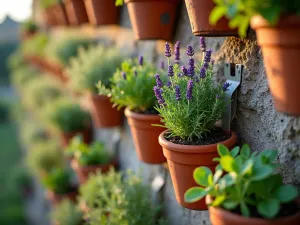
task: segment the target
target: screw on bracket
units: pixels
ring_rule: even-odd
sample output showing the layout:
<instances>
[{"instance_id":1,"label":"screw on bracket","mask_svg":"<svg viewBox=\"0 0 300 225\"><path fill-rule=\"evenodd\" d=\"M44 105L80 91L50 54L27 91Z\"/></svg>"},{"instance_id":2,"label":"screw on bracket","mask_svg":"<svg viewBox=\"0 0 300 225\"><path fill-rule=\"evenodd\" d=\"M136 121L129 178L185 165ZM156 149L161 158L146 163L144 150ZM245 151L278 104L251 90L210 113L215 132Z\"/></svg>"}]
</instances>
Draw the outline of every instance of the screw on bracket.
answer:
<instances>
[{"instance_id":1,"label":"screw on bracket","mask_svg":"<svg viewBox=\"0 0 300 225\"><path fill-rule=\"evenodd\" d=\"M226 63L225 66L224 70L224 74L226 78L226 83L227 81L230 85L225 93L225 101L228 102L228 103L224 111L222 119L222 128L226 131L230 131L230 129L231 123L235 115L237 107L237 89L239 86L242 80L243 68L245 67L241 64L236 64Z\"/></svg>"}]
</instances>

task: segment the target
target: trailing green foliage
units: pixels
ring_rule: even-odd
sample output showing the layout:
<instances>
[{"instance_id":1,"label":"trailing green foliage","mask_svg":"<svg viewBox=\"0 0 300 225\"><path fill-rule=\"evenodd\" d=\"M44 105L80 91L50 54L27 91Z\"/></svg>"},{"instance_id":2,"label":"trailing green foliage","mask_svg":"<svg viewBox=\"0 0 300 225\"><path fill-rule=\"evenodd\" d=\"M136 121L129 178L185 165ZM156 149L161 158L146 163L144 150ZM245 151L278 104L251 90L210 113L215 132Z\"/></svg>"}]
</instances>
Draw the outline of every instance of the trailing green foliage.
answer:
<instances>
[{"instance_id":1,"label":"trailing green foliage","mask_svg":"<svg viewBox=\"0 0 300 225\"><path fill-rule=\"evenodd\" d=\"M225 16L230 20L228 25L232 28L239 28L239 34L242 38L246 36L250 21L252 17L256 15L260 15L268 21L272 25L276 25L281 15L300 15L300 2L297 0L263 0L265 1L257 0L214 0L216 6L212 11L210 15L210 23L214 25L220 19Z\"/></svg>"},{"instance_id":2,"label":"trailing green foliage","mask_svg":"<svg viewBox=\"0 0 300 225\"><path fill-rule=\"evenodd\" d=\"M234 211L239 210L243 216L248 217L252 216L250 209L254 207L261 216L268 219L275 218L278 214L282 205L293 201L298 195L296 187L288 184L283 184L282 177L278 174L273 174L279 165L274 162L278 155L278 151L274 150L266 150L260 153L256 152L252 153L248 145L244 145L242 148L236 147L230 151L223 145L218 145L219 158L213 159L219 163L214 174L208 167L200 167L195 170L193 175L196 182L201 187L194 187L189 189L185 194L185 200L188 202L195 202L200 200L207 195L213 196L214 200L210 206L223 208L230 211Z\"/></svg>"},{"instance_id":3,"label":"trailing green foliage","mask_svg":"<svg viewBox=\"0 0 300 225\"><path fill-rule=\"evenodd\" d=\"M22 26L21 28L23 32L33 33L37 31L38 31L38 27L36 23L32 20L30 19L28 20L23 23L22 22Z\"/></svg>"},{"instance_id":4,"label":"trailing green foliage","mask_svg":"<svg viewBox=\"0 0 300 225\"><path fill-rule=\"evenodd\" d=\"M137 59L135 60L127 60L122 63L121 68L117 70L111 80L112 85L110 90L104 87L100 81L97 85L100 94L106 94L111 97L112 102L119 106L119 108L128 106L132 110L140 112L143 112L147 110L151 110L157 104L157 100L153 94L153 87L156 81L154 75L157 70L154 65L149 63L145 62L140 65ZM166 76L162 77L166 79Z\"/></svg>"},{"instance_id":5,"label":"trailing green foliage","mask_svg":"<svg viewBox=\"0 0 300 225\"><path fill-rule=\"evenodd\" d=\"M78 52L78 49L82 48L86 48L92 44L93 40L83 37L66 36L58 39L52 38L51 40L47 46L46 51L47 57L53 61L60 64L64 66L67 66L69 62L72 57L76 57Z\"/></svg>"},{"instance_id":6,"label":"trailing green foliage","mask_svg":"<svg viewBox=\"0 0 300 225\"><path fill-rule=\"evenodd\" d=\"M108 164L111 160L111 156L107 149L105 147L104 143L97 141L89 145L84 143L81 138L83 137L77 136L72 139L72 140L67 149L68 154L73 154L77 161L81 166L99 165Z\"/></svg>"},{"instance_id":7,"label":"trailing green foliage","mask_svg":"<svg viewBox=\"0 0 300 225\"><path fill-rule=\"evenodd\" d=\"M49 43L49 39L47 35L43 33L38 33L31 38L24 41L24 44L20 47L22 47L22 50L25 55L31 55L44 56L46 47L48 44Z\"/></svg>"},{"instance_id":8,"label":"trailing green foliage","mask_svg":"<svg viewBox=\"0 0 300 225\"><path fill-rule=\"evenodd\" d=\"M74 103L69 100L71 99L61 99L51 104L50 104L46 107L45 112L45 118L48 123L61 132L66 132L66 133L78 131L88 129L91 125L91 118L88 112L82 109L79 104Z\"/></svg>"},{"instance_id":9,"label":"trailing green foliage","mask_svg":"<svg viewBox=\"0 0 300 225\"><path fill-rule=\"evenodd\" d=\"M54 224L63 225L81 225L82 223L82 213L78 207L78 206L74 204L74 203L67 199L64 199L62 202L57 205L56 206L51 214L51 218L53 222L54 220Z\"/></svg>"},{"instance_id":10,"label":"trailing green foliage","mask_svg":"<svg viewBox=\"0 0 300 225\"><path fill-rule=\"evenodd\" d=\"M100 180L96 183L102 187L98 189L98 195L95 196L94 201L89 213L89 220L88 224L93 225L103 224L114 225L126 224L135 225L142 225L168 224L164 221L157 222L157 214L160 210L160 207L155 207L153 206L149 197L149 187L145 185L139 177L131 172L127 172L125 177L121 180L122 174L118 174L112 170L106 175L98 174L91 179ZM108 212L110 216L107 216Z\"/></svg>"},{"instance_id":11,"label":"trailing green foliage","mask_svg":"<svg viewBox=\"0 0 300 225\"><path fill-rule=\"evenodd\" d=\"M113 75L117 67L119 67L124 57L120 50L115 48L106 48L100 45L96 47L91 47L87 49L80 48L77 58L71 59L69 67L67 69L67 73L70 78L70 83L73 89L79 91L90 91L97 94L96 84L99 80L106 87L110 87L110 79Z\"/></svg>"},{"instance_id":12,"label":"trailing green foliage","mask_svg":"<svg viewBox=\"0 0 300 225\"><path fill-rule=\"evenodd\" d=\"M59 168L54 168L45 176L43 176L41 180L46 189L50 190L57 194L64 194L68 193L73 190L72 176L72 172L69 168L65 167L57 167Z\"/></svg>"}]
</instances>

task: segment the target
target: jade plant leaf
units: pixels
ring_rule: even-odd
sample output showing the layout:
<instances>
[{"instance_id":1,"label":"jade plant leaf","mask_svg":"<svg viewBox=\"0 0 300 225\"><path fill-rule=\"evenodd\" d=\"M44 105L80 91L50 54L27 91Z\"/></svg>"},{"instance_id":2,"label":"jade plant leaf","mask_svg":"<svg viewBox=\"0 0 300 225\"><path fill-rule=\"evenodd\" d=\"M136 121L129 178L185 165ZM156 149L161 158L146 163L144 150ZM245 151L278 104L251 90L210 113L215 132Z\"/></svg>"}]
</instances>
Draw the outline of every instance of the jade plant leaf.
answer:
<instances>
[{"instance_id":1,"label":"jade plant leaf","mask_svg":"<svg viewBox=\"0 0 300 225\"><path fill-rule=\"evenodd\" d=\"M184 197L186 202L190 203L193 202L201 200L202 198L206 196L207 192L204 188L198 187L195 187L188 189L189 190L185 193Z\"/></svg>"},{"instance_id":2,"label":"jade plant leaf","mask_svg":"<svg viewBox=\"0 0 300 225\"><path fill-rule=\"evenodd\" d=\"M258 203L257 208L258 212L266 218L270 218L268 219L274 218L279 211L280 209L280 203L277 199L273 198L272 198L265 200Z\"/></svg>"},{"instance_id":3,"label":"jade plant leaf","mask_svg":"<svg viewBox=\"0 0 300 225\"><path fill-rule=\"evenodd\" d=\"M247 158L249 157L251 153L250 148L248 144L244 144L242 147L242 148L240 153L242 157Z\"/></svg>"},{"instance_id":4,"label":"jade plant leaf","mask_svg":"<svg viewBox=\"0 0 300 225\"><path fill-rule=\"evenodd\" d=\"M296 188L294 186L287 184L288 185L283 185L281 186L275 191L274 196L275 197L282 203L287 203L293 200L298 196L298 192Z\"/></svg>"},{"instance_id":5,"label":"jade plant leaf","mask_svg":"<svg viewBox=\"0 0 300 225\"><path fill-rule=\"evenodd\" d=\"M238 146L234 147L230 152L230 154L232 157L236 157L239 153L240 151L240 147Z\"/></svg>"},{"instance_id":6,"label":"jade plant leaf","mask_svg":"<svg viewBox=\"0 0 300 225\"><path fill-rule=\"evenodd\" d=\"M218 152L221 157L228 155L230 155L229 149L224 145L219 144L217 148Z\"/></svg>"},{"instance_id":7,"label":"jade plant leaf","mask_svg":"<svg viewBox=\"0 0 300 225\"><path fill-rule=\"evenodd\" d=\"M198 185L199 184L201 186L207 187L209 184L210 183L208 178L209 178L210 175L211 177L211 181L212 179L212 174L211 170L207 167L198 167L200 168L196 168L193 174L194 179Z\"/></svg>"}]
</instances>

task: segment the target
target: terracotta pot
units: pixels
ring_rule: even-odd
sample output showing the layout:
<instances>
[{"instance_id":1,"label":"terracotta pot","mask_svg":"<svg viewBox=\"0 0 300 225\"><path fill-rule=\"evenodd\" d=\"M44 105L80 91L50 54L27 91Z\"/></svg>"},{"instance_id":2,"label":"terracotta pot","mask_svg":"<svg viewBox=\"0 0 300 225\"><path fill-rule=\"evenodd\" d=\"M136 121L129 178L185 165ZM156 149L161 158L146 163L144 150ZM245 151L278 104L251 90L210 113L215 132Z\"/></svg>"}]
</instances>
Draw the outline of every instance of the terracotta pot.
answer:
<instances>
[{"instance_id":1,"label":"terracotta pot","mask_svg":"<svg viewBox=\"0 0 300 225\"><path fill-rule=\"evenodd\" d=\"M184 207L189 209L198 210L207 210L205 200L199 201L195 203L186 203L184 200L184 195L187 190L192 187L197 186L193 178L193 173L196 168L200 166L205 166L209 167L213 171L214 171L216 164L212 161L214 157L218 157L217 148L217 144L223 144L229 148L233 148L237 140L237 135L233 132L231 132L231 137L223 142L209 145L196 146L190 145L185 145L175 144L166 140L164 136L167 131L164 131L159 137L159 143L162 145L164 154L167 159L168 165L170 171L171 177L175 192L176 198L179 204Z\"/></svg>"},{"instance_id":2,"label":"terracotta pot","mask_svg":"<svg viewBox=\"0 0 300 225\"><path fill-rule=\"evenodd\" d=\"M58 204L59 203L64 199L68 199L72 201L72 202L76 202L77 197L78 193L78 191L76 190L73 191L65 194L57 194L52 191L48 190L47 189L46 195L47 199L54 205Z\"/></svg>"},{"instance_id":3,"label":"terracotta pot","mask_svg":"<svg viewBox=\"0 0 300 225\"><path fill-rule=\"evenodd\" d=\"M166 40L172 40L173 28L175 23L176 13L179 4L179 0L125 0L127 5L132 26L133 31L136 39L141 40L161 39Z\"/></svg>"},{"instance_id":4,"label":"terracotta pot","mask_svg":"<svg viewBox=\"0 0 300 225\"><path fill-rule=\"evenodd\" d=\"M276 110L291 115L300 116L300 102L298 98L300 91L299 85L300 81L300 65L298 59L300 52L300 16L296 16L282 17L279 22L275 27L271 27L266 20L259 16L254 16L251 21L251 27L256 30L258 43L261 47L271 92L275 103Z\"/></svg>"},{"instance_id":5,"label":"terracotta pot","mask_svg":"<svg viewBox=\"0 0 300 225\"><path fill-rule=\"evenodd\" d=\"M160 164L166 162L166 159L163 154L162 148L158 142L158 138L161 133L167 129L160 127L152 126L152 124L162 124L160 120L162 118L158 115L151 115L136 113L131 111L127 108L125 111L125 114L128 120L128 123L130 127L134 142L137 154L140 160L146 163L155 164Z\"/></svg>"},{"instance_id":6,"label":"terracotta pot","mask_svg":"<svg viewBox=\"0 0 300 225\"><path fill-rule=\"evenodd\" d=\"M86 23L88 23L88 18L83 0L64 0L68 18L70 25L80 25Z\"/></svg>"},{"instance_id":7,"label":"terracotta pot","mask_svg":"<svg viewBox=\"0 0 300 225\"><path fill-rule=\"evenodd\" d=\"M93 134L92 127L89 128L84 130L78 131L67 133L62 133L61 135L61 139L63 146L68 146L70 141L73 140L71 139L77 135L82 135L84 143L89 144L92 142L93 138Z\"/></svg>"},{"instance_id":8,"label":"terracotta pot","mask_svg":"<svg viewBox=\"0 0 300 225\"><path fill-rule=\"evenodd\" d=\"M105 173L109 171L110 167L114 167L115 168L117 164L116 160L112 160L110 163L102 165L96 165L84 166L80 166L76 159L73 159L71 163L71 165L73 169L78 177L80 182L80 184L84 184L87 180L89 177L89 175L94 174L99 171L102 173Z\"/></svg>"},{"instance_id":9,"label":"terracotta pot","mask_svg":"<svg viewBox=\"0 0 300 225\"><path fill-rule=\"evenodd\" d=\"M67 16L67 13L65 8L65 4L63 3L59 4L58 4L54 6L56 22L57 22L57 25L66 26L69 24Z\"/></svg>"},{"instance_id":10,"label":"terracotta pot","mask_svg":"<svg viewBox=\"0 0 300 225\"><path fill-rule=\"evenodd\" d=\"M230 28L229 28L228 24L228 20L224 17L219 20L215 26L210 25L209 20L209 16L212 10L215 6L214 2L211 0L185 0L186 6L188 13L190 21L193 34L197 36L235 36L237 35L237 31Z\"/></svg>"},{"instance_id":11,"label":"terracotta pot","mask_svg":"<svg viewBox=\"0 0 300 225\"><path fill-rule=\"evenodd\" d=\"M57 24L56 21L55 15L53 9L53 7L48 7L50 8L45 9L43 13L44 20L46 24L46 25L51 26L55 26Z\"/></svg>"},{"instance_id":12,"label":"terracotta pot","mask_svg":"<svg viewBox=\"0 0 300 225\"><path fill-rule=\"evenodd\" d=\"M300 212L291 216L284 217L276 219L270 220L258 218L247 218L242 216L217 207L209 207L210 218L212 225L299 225L300 219ZM207 196L206 199L207 202L211 202L212 200L210 196Z\"/></svg>"},{"instance_id":13,"label":"terracotta pot","mask_svg":"<svg viewBox=\"0 0 300 225\"><path fill-rule=\"evenodd\" d=\"M98 25L104 25L117 24L119 19L119 8L115 6L115 2L111 0L84 0L85 5L87 13L89 20L90 23L97 26Z\"/></svg>"},{"instance_id":14,"label":"terracotta pot","mask_svg":"<svg viewBox=\"0 0 300 225\"><path fill-rule=\"evenodd\" d=\"M87 93L86 95L86 99L88 102L94 123L97 128L106 128L119 126L123 124L124 116L124 110L119 110L118 111L116 107L113 107L113 103L110 102L110 98L106 97L108 96L103 96L91 93Z\"/></svg>"}]
</instances>

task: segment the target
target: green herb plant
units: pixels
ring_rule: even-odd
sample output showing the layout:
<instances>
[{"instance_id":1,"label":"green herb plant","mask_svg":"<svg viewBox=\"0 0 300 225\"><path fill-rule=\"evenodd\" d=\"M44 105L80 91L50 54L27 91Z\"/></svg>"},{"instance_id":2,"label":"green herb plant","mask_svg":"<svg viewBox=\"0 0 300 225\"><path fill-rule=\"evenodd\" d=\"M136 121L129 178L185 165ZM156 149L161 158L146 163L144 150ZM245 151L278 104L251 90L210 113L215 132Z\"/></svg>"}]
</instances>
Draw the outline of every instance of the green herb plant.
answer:
<instances>
[{"instance_id":1,"label":"green herb plant","mask_svg":"<svg viewBox=\"0 0 300 225\"><path fill-rule=\"evenodd\" d=\"M84 143L81 136L75 136L71 141L67 149L68 154L73 154L78 163L82 166L101 165L109 163L111 160L111 156L107 149L105 147L104 143L97 141L89 145Z\"/></svg>"},{"instance_id":2,"label":"green herb plant","mask_svg":"<svg viewBox=\"0 0 300 225\"><path fill-rule=\"evenodd\" d=\"M21 45L22 50L25 55L44 56L46 48L49 42L49 38L46 34L42 33L35 34L32 38L25 40L24 44Z\"/></svg>"},{"instance_id":3,"label":"green herb plant","mask_svg":"<svg viewBox=\"0 0 300 225\"><path fill-rule=\"evenodd\" d=\"M119 67L124 57L118 49L112 47L106 48L103 46L99 45L95 47L91 47L87 49L80 48L78 52L78 57L71 59L69 67L67 69L67 73L70 79L70 84L73 89L80 92L89 91L97 95L97 89L95 85L99 81L101 81L101 84L108 88L110 85L110 79L113 75L117 67Z\"/></svg>"},{"instance_id":4,"label":"green herb plant","mask_svg":"<svg viewBox=\"0 0 300 225\"><path fill-rule=\"evenodd\" d=\"M208 167L200 167L195 170L193 174L194 179L200 187L194 187L189 189L185 194L185 200L188 202L195 202L200 200L208 194L213 198L213 202L208 206L225 208L224 209L230 211L237 211L246 217L252 217L253 207L263 218L270 219L276 218L284 204L291 203L298 195L297 189L293 186L288 184L283 184L282 177L278 174L273 173L279 165L274 162L279 152L275 150L266 150L260 153L256 152L252 153L248 145L244 145L242 148L236 147L230 151L223 145L218 145L219 158L213 159L219 163L214 174Z\"/></svg>"},{"instance_id":5,"label":"green herb plant","mask_svg":"<svg viewBox=\"0 0 300 225\"><path fill-rule=\"evenodd\" d=\"M281 1L283 0L266 0L262 1L258 0L214 0L215 6L210 15L210 24L215 25L218 20L225 16L229 19L229 26L232 28L238 28L240 37L244 37L246 36L250 21L253 16L258 15L262 16L265 19L272 25L276 25L282 15L300 15L300 2L297 0Z\"/></svg>"},{"instance_id":6,"label":"green herb plant","mask_svg":"<svg viewBox=\"0 0 300 225\"><path fill-rule=\"evenodd\" d=\"M144 112L148 110L153 110L153 107L157 104L157 100L153 94L153 87L156 81L154 75L157 71L156 67L152 64L145 62L143 62L143 58L140 58L141 63L137 62L140 60L126 60L122 63L121 68L117 70L111 80L112 85L110 90L106 88L99 82L97 85L100 94L106 94L111 97L111 101L115 103L119 108L126 107L137 112Z\"/></svg>"},{"instance_id":7,"label":"green herb plant","mask_svg":"<svg viewBox=\"0 0 300 225\"><path fill-rule=\"evenodd\" d=\"M11 81L14 86L18 89L18 91L23 93L26 89L29 84L36 78L40 75L38 71L35 69L27 65L22 65L22 66L17 68L12 71L11 76Z\"/></svg>"},{"instance_id":8,"label":"green herb plant","mask_svg":"<svg viewBox=\"0 0 300 225\"><path fill-rule=\"evenodd\" d=\"M63 201L57 205L56 206L51 214L51 218L53 222L54 220L54 224L63 225L81 225L82 223L82 216L83 216L82 212L78 207L78 206L74 204L71 200L65 199Z\"/></svg>"},{"instance_id":9,"label":"green herb plant","mask_svg":"<svg viewBox=\"0 0 300 225\"><path fill-rule=\"evenodd\" d=\"M23 23L21 28L23 32L32 33L34 33L38 31L38 27L36 23L32 20L30 19L28 20Z\"/></svg>"}]
</instances>

